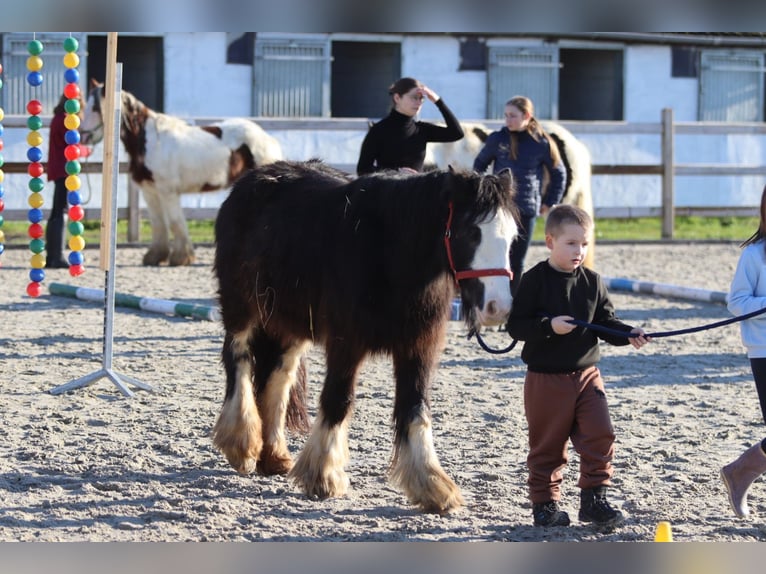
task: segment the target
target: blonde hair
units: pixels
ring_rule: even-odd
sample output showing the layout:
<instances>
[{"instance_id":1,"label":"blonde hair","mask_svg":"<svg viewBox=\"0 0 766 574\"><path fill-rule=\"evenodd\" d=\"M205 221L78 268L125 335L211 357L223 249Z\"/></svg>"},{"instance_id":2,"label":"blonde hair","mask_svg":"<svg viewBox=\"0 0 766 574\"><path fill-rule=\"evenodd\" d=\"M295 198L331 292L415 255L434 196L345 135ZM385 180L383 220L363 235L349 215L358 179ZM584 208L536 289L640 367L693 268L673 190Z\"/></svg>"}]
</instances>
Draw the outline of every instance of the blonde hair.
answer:
<instances>
[{"instance_id":1,"label":"blonde hair","mask_svg":"<svg viewBox=\"0 0 766 574\"><path fill-rule=\"evenodd\" d=\"M573 224L578 225L589 232L593 229L593 221L590 215L583 209L574 205L568 204L560 204L553 207L548 213L545 225L545 234L550 235L555 237L561 233L565 224Z\"/></svg>"},{"instance_id":2,"label":"blonde hair","mask_svg":"<svg viewBox=\"0 0 766 574\"><path fill-rule=\"evenodd\" d=\"M542 127L534 115L534 105L529 97L518 95L513 97L506 102L505 106L513 106L520 110L524 115L529 114L529 119L526 131L529 133L532 138L539 142L542 138L549 143L551 158L554 166L558 165L561 160L559 149L555 142ZM517 134L512 131L510 141L510 154L512 159L516 160L518 156L518 141Z\"/></svg>"}]
</instances>

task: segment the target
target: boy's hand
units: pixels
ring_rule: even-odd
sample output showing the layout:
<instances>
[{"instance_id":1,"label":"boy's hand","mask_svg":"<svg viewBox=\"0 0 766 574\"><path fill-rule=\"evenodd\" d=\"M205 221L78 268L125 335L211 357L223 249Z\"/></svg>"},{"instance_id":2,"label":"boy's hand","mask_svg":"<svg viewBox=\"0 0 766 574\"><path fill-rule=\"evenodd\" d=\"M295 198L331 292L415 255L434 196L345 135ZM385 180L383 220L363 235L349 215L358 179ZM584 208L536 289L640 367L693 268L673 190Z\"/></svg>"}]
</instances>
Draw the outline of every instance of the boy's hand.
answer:
<instances>
[{"instance_id":1,"label":"boy's hand","mask_svg":"<svg viewBox=\"0 0 766 574\"><path fill-rule=\"evenodd\" d=\"M651 337L647 337L645 333L642 329L638 328L631 329L631 333L635 333L640 336L628 338L630 342L636 349L640 348L647 343L651 341Z\"/></svg>"},{"instance_id":2,"label":"boy's hand","mask_svg":"<svg viewBox=\"0 0 766 574\"><path fill-rule=\"evenodd\" d=\"M555 334L560 335L564 335L570 333L577 326L569 322L574 319L572 316L563 315L551 318L551 326Z\"/></svg>"}]
</instances>

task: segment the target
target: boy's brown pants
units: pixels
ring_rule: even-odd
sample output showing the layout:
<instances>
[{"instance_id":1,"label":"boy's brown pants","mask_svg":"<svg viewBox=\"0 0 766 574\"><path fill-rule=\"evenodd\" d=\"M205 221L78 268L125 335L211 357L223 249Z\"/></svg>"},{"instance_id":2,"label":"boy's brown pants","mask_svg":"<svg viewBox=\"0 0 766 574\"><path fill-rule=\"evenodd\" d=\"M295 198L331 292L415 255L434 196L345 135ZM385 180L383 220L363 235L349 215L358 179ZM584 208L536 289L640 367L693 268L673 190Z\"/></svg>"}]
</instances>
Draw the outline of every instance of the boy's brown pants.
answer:
<instances>
[{"instance_id":1,"label":"boy's brown pants","mask_svg":"<svg viewBox=\"0 0 766 574\"><path fill-rule=\"evenodd\" d=\"M612 462L615 436L608 410L603 381L598 368L594 366L583 370L569 373L555 374L527 371L524 390L525 412L529 429L528 482L530 498L534 504L561 499L560 488L563 477L562 471L568 460L568 440L571 439L574 448L580 456L580 474L578 486L583 489L609 484L613 473Z\"/></svg>"}]
</instances>

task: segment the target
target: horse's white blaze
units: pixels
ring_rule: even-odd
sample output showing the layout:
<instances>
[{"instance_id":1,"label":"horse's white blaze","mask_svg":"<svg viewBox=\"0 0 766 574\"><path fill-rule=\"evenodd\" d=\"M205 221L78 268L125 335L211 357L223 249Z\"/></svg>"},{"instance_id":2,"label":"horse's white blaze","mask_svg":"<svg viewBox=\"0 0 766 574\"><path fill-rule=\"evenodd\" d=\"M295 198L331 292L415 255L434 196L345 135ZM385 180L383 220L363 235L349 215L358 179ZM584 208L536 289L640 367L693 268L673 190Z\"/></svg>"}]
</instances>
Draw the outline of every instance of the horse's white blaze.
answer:
<instances>
[{"instance_id":1,"label":"horse's white blaze","mask_svg":"<svg viewBox=\"0 0 766 574\"><path fill-rule=\"evenodd\" d=\"M323 498L343 496L347 492L350 482L344 470L349 458L348 443L348 430L347 419L336 425L329 426L320 410L314 423L311 434L307 440L294 466L289 474L290 479L302 488L307 495Z\"/></svg>"},{"instance_id":2,"label":"horse's white blaze","mask_svg":"<svg viewBox=\"0 0 766 574\"><path fill-rule=\"evenodd\" d=\"M474 257L471 267L475 269L510 269L509 252L511 243L518 232L516 223L509 213L500 210L490 219L480 224L481 240ZM490 276L479 278L484 287L484 298L483 307L477 310L477 317L482 325L488 326L502 324L507 318L511 309L512 300L509 279L504 276Z\"/></svg>"}]
</instances>

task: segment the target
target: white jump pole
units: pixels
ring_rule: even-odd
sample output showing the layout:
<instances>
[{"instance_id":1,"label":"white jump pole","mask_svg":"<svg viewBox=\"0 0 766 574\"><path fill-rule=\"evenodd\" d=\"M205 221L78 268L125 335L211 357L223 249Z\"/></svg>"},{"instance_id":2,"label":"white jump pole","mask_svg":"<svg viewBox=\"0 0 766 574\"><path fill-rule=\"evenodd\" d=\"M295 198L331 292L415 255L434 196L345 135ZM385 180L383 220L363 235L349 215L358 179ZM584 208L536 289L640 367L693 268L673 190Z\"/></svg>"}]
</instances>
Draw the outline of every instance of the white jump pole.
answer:
<instances>
[{"instance_id":1,"label":"white jump pole","mask_svg":"<svg viewBox=\"0 0 766 574\"><path fill-rule=\"evenodd\" d=\"M116 51L117 33L111 32L108 34L107 51L106 102L102 111L105 129L104 148L104 170L101 211L101 249L100 266L105 272L105 310L103 355L102 368L85 376L54 388L48 392L54 395L87 386L103 378L111 380L125 396L131 397L135 394L127 387L126 382L143 390L153 391L151 386L131 377L117 373L112 369L113 330L115 303L115 261L116 241L118 165L119 133L121 106L122 65L116 62Z\"/></svg>"},{"instance_id":2,"label":"white jump pole","mask_svg":"<svg viewBox=\"0 0 766 574\"><path fill-rule=\"evenodd\" d=\"M727 293L719 291L714 291L697 288L680 286L676 285L632 280L623 278L616 278L601 276L608 289L618 291L627 291L664 296L669 297L727 304Z\"/></svg>"}]
</instances>

